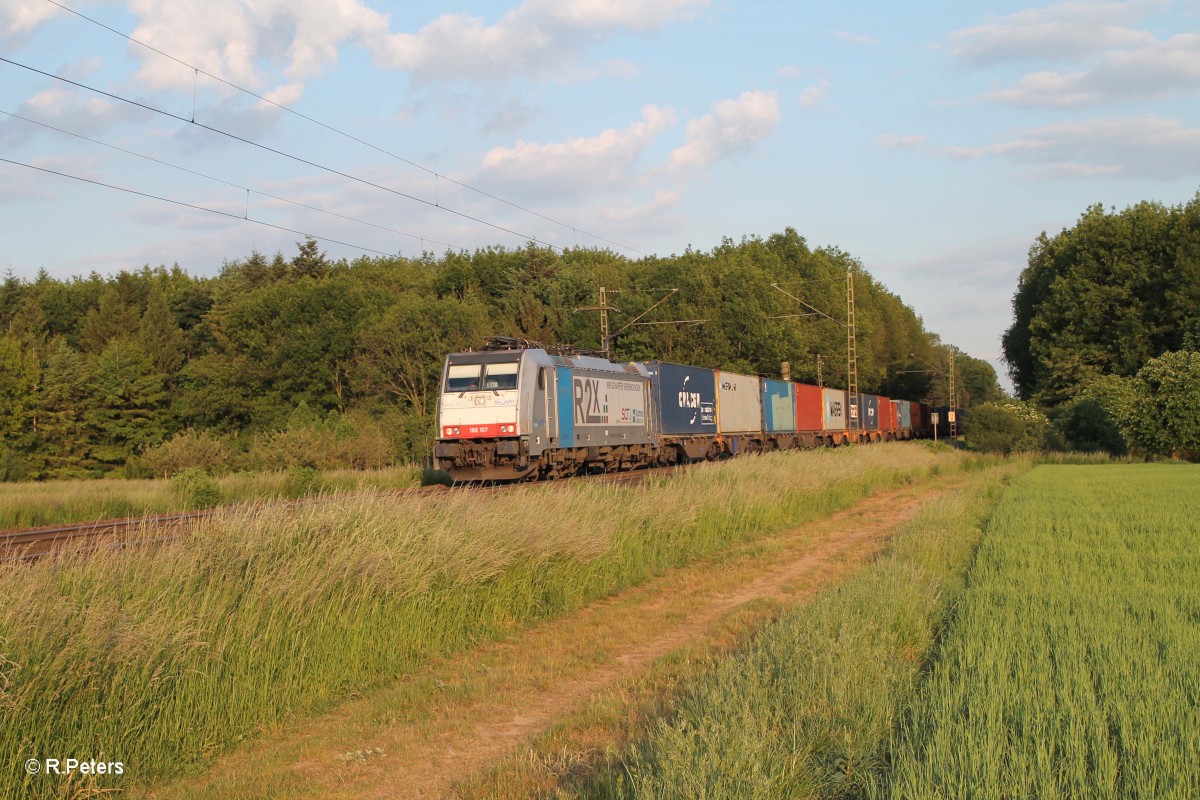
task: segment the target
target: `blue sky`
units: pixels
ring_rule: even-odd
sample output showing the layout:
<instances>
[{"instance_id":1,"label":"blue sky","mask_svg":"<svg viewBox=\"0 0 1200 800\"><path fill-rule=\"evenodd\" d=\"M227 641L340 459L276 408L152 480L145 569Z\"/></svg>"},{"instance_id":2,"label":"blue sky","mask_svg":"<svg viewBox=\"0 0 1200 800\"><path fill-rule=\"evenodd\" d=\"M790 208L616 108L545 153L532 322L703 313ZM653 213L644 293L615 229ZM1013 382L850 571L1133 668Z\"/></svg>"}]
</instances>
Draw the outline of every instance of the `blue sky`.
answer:
<instances>
[{"instance_id":1,"label":"blue sky","mask_svg":"<svg viewBox=\"0 0 1200 800\"><path fill-rule=\"evenodd\" d=\"M854 255L945 339L997 364L1016 279L1037 233L1067 227L1093 202L1119 208L1142 199L1185 203L1200 187L1200 2L901 3L720 2L716 0L542 0L405 4L363 0L142 0L64 4L178 59L362 139L387 155L244 95L42 0L0 0L0 56L182 116L182 122L0 62L0 157L311 233L352 245L323 244L334 257L504 244L518 247L531 236L559 246L619 243L618 252L667 254L794 227L813 245L834 245ZM296 235L0 162L0 268L28 278L41 268L60 277L174 263L200 275L252 251L294 253ZM194 120L362 179L356 182L192 126ZM14 118L13 114L228 181L223 184ZM268 198L267 194L374 223L373 227ZM455 180L537 212L538 217L456 185ZM471 221L434 203L515 232Z\"/></svg>"}]
</instances>

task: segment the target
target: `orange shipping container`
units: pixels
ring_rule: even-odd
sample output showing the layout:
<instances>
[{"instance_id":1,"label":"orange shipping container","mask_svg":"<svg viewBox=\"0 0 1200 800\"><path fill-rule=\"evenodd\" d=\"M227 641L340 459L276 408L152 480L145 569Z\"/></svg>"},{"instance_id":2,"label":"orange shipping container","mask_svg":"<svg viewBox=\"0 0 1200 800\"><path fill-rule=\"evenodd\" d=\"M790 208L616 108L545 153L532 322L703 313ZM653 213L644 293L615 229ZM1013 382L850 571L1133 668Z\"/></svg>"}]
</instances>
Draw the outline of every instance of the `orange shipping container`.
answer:
<instances>
[{"instance_id":1,"label":"orange shipping container","mask_svg":"<svg viewBox=\"0 0 1200 800\"><path fill-rule=\"evenodd\" d=\"M796 406L796 431L823 431L824 425L823 392L821 387L799 384L795 384Z\"/></svg>"}]
</instances>

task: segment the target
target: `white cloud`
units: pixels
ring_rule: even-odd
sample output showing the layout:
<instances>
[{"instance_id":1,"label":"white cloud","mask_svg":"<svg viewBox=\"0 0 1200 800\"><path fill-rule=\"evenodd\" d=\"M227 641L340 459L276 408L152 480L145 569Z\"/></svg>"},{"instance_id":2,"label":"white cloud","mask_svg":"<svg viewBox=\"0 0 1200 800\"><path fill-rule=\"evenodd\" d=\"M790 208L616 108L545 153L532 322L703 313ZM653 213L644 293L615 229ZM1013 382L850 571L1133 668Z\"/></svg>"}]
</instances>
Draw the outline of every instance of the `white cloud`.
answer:
<instances>
[{"instance_id":1,"label":"white cloud","mask_svg":"<svg viewBox=\"0 0 1200 800\"><path fill-rule=\"evenodd\" d=\"M472 15L447 12L413 33L394 33L373 41L372 46L377 61L384 66L411 73L415 78L442 84L459 80L488 81L515 74L538 77L555 76L565 68L576 69L587 46L626 32L647 32L657 30L669 23L689 16L708 5L708 0L655 0L646 3L635 0L528 0L492 24Z\"/></svg>"},{"instance_id":2,"label":"white cloud","mask_svg":"<svg viewBox=\"0 0 1200 800\"><path fill-rule=\"evenodd\" d=\"M724 99L715 104L713 112L688 123L685 143L671 153L668 164L669 169L704 168L718 161L753 149L756 144L776 130L781 119L777 95L774 91L745 91L736 99Z\"/></svg>"},{"instance_id":3,"label":"white cloud","mask_svg":"<svg viewBox=\"0 0 1200 800\"><path fill-rule=\"evenodd\" d=\"M520 97L514 96L501 99L492 106L488 115L479 132L485 136L499 133L504 133L518 130L532 123L542 113L539 109L523 101Z\"/></svg>"},{"instance_id":4,"label":"white cloud","mask_svg":"<svg viewBox=\"0 0 1200 800\"><path fill-rule=\"evenodd\" d=\"M870 46L876 46L881 44L880 40L866 35L843 32L835 32L834 37L839 40L849 43Z\"/></svg>"},{"instance_id":5,"label":"white cloud","mask_svg":"<svg viewBox=\"0 0 1200 800\"><path fill-rule=\"evenodd\" d=\"M892 132L885 132L878 135L875 141L877 147L888 149L916 149L925 143L927 137L923 135L899 135Z\"/></svg>"},{"instance_id":6,"label":"white cloud","mask_svg":"<svg viewBox=\"0 0 1200 800\"><path fill-rule=\"evenodd\" d=\"M636 164L648 146L660 132L677 120L672 109L646 105L642 111L642 119L620 130L610 128L593 137L580 137L561 142L542 143L519 141L511 147L495 147L483 156L479 175L468 182L481 181L490 186L534 185L543 193L558 195L584 193L603 187L626 185L632 180Z\"/></svg>"},{"instance_id":7,"label":"white cloud","mask_svg":"<svg viewBox=\"0 0 1200 800\"><path fill-rule=\"evenodd\" d=\"M382 36L387 30L387 18L358 0L325 0L319 3L297 3L286 0L253 0L200 4L174 2L170 0L132 0L130 10L139 18L132 37L229 81L251 89L261 89L266 82L260 69L265 65L280 65L291 86L285 93L294 95L303 80L320 75L327 66L337 62L338 48L344 43ZM130 52L142 60L136 78L152 88L191 88L194 74L176 63L133 45Z\"/></svg>"},{"instance_id":8,"label":"white cloud","mask_svg":"<svg viewBox=\"0 0 1200 800\"><path fill-rule=\"evenodd\" d=\"M25 42L28 38L42 23L61 12L58 8L42 0L5 0L0 5L0 45L16 48Z\"/></svg>"},{"instance_id":9,"label":"white cloud","mask_svg":"<svg viewBox=\"0 0 1200 800\"><path fill-rule=\"evenodd\" d=\"M1150 33L1129 26L1148 14L1169 6L1169 0L1133 0L1129 2L1105 2L1101 0L1070 0L1045 7L1024 10L1005 17L995 18L982 25L954 32L947 38L950 55L964 62L980 66L1033 59L1061 60L1099 53L1115 48L1150 44L1154 38Z\"/></svg>"},{"instance_id":10,"label":"white cloud","mask_svg":"<svg viewBox=\"0 0 1200 800\"><path fill-rule=\"evenodd\" d=\"M1100 177L1126 177L1175 179L1181 176L1200 173L1200 128L1187 128L1177 119L1158 116L1145 116L1136 118L1117 118L1063 123L1024 131L1015 138L978 147L952 147L943 149L941 154L954 158L1004 157L1032 167L1025 177L1037 180L1052 180Z\"/></svg>"},{"instance_id":11,"label":"white cloud","mask_svg":"<svg viewBox=\"0 0 1200 800\"><path fill-rule=\"evenodd\" d=\"M123 122L149 119L153 114L146 110L61 85L54 85L28 98L14 113L38 122L95 137ZM43 134L43 129L22 120L11 119L0 126L0 142L11 145Z\"/></svg>"},{"instance_id":12,"label":"white cloud","mask_svg":"<svg viewBox=\"0 0 1200 800\"><path fill-rule=\"evenodd\" d=\"M776 73L779 77L787 79L798 79L804 75L804 70L794 65L787 65L777 69Z\"/></svg>"},{"instance_id":13,"label":"white cloud","mask_svg":"<svg viewBox=\"0 0 1200 800\"><path fill-rule=\"evenodd\" d=\"M266 92L263 96L272 103L280 105L287 106L292 104L299 100L303 93L304 88L304 84L300 82L292 82L280 86L270 91Z\"/></svg>"},{"instance_id":14,"label":"white cloud","mask_svg":"<svg viewBox=\"0 0 1200 800\"><path fill-rule=\"evenodd\" d=\"M819 83L813 85L805 89L801 94L798 100L799 105L803 108L810 108L822 102L827 98L831 85L830 81L826 79L822 79Z\"/></svg>"},{"instance_id":15,"label":"white cloud","mask_svg":"<svg viewBox=\"0 0 1200 800\"><path fill-rule=\"evenodd\" d=\"M1200 35L1190 33L1177 35L1165 40L1153 40L1149 43L1135 48L1110 52L1095 66L1088 70L1071 72L1036 72L1024 75L1014 86L985 94L984 98L1021 106L1065 108L1149 98L1182 91L1200 91Z\"/></svg>"}]
</instances>

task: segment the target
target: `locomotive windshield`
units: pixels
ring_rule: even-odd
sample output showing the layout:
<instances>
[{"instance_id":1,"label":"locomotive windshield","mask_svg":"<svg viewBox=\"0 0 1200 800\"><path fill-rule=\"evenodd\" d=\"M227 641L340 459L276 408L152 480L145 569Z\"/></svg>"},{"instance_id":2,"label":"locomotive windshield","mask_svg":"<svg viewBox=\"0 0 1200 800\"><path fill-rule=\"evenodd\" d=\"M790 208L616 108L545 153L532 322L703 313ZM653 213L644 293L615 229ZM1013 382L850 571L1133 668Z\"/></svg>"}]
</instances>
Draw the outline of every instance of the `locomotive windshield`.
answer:
<instances>
[{"instance_id":1,"label":"locomotive windshield","mask_svg":"<svg viewBox=\"0 0 1200 800\"><path fill-rule=\"evenodd\" d=\"M518 380L519 362L472 364L450 364L447 371L445 391L449 393L458 393L470 391L494 391L516 389Z\"/></svg>"},{"instance_id":2,"label":"locomotive windshield","mask_svg":"<svg viewBox=\"0 0 1200 800\"><path fill-rule=\"evenodd\" d=\"M483 365L477 364L470 365L450 365L447 372L446 391L451 392L459 392L480 389L480 379Z\"/></svg>"},{"instance_id":3,"label":"locomotive windshield","mask_svg":"<svg viewBox=\"0 0 1200 800\"><path fill-rule=\"evenodd\" d=\"M487 390L500 390L515 389L517 385L519 363L486 364L484 387Z\"/></svg>"}]
</instances>

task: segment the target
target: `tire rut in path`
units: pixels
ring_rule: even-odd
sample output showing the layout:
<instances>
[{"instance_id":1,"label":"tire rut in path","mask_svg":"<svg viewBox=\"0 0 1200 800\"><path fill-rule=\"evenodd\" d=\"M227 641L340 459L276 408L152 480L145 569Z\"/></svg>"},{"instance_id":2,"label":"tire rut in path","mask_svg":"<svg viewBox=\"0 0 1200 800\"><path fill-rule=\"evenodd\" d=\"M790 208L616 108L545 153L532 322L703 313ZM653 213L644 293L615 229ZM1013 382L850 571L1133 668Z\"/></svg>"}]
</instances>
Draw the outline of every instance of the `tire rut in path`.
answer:
<instances>
[{"instance_id":1,"label":"tire rut in path","mask_svg":"<svg viewBox=\"0 0 1200 800\"><path fill-rule=\"evenodd\" d=\"M358 700L244 754L223 758L206 779L185 789L187 796L239 797L272 796L338 798L452 798L455 783L492 765L516 746L549 729L562 716L582 708L596 694L644 671L655 661L702 637L733 611L755 601L780 598L809 594L837 577L840 565L860 563L880 551L890 533L929 500L961 482L952 477L867 497L851 509L737 547L740 555L708 557L591 605L572 615L520 632L510 639L433 663L412 678ZM250 770L257 773L248 786L238 776Z\"/></svg>"}]
</instances>

